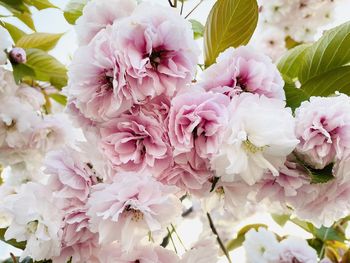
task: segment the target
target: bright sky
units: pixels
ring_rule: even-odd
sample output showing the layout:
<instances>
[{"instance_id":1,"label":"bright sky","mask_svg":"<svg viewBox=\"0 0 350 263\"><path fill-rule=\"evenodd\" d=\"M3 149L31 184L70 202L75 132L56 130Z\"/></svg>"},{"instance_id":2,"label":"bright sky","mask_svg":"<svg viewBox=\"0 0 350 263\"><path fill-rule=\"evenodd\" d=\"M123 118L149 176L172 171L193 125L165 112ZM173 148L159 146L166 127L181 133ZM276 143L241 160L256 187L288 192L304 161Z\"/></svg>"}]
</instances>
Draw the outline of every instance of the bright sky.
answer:
<instances>
[{"instance_id":1,"label":"bright sky","mask_svg":"<svg viewBox=\"0 0 350 263\"><path fill-rule=\"evenodd\" d=\"M38 32L60 33L65 32L65 34L57 46L52 52L53 55L65 64L68 65L71 57L76 49L77 48L74 30L72 26L67 23L64 18L61 10L55 9L48 9L40 11L33 10L34 22ZM235 228L238 229L246 224L255 223L264 223L270 225L273 231L280 234L292 234L306 237L304 236L307 234L289 223L284 229L273 223L270 217L266 215L259 215L247 220ZM189 220L187 220L180 228L178 232L182 232L183 234L184 243L189 246L193 242L196 240L201 230L201 226L198 221L196 222ZM196 11L192 13L190 18L198 20L204 24L208 13L215 0L205 0ZM336 21L333 26L341 23L350 19L350 0L341 0L345 3L336 10ZM0 242L0 260L8 257L10 251L14 251ZM185 2L184 14L187 14L192 7L197 4L200 0L189 0ZM232 257L235 262L243 262L244 254L242 249L236 251ZM63 9L68 1L69 0L51 0L52 3ZM168 0L148 0L150 1L168 5ZM18 22L10 19L14 24L19 25ZM0 8L0 14L4 10ZM20 28L26 30L25 26ZM226 262L224 259L220 262Z\"/></svg>"}]
</instances>

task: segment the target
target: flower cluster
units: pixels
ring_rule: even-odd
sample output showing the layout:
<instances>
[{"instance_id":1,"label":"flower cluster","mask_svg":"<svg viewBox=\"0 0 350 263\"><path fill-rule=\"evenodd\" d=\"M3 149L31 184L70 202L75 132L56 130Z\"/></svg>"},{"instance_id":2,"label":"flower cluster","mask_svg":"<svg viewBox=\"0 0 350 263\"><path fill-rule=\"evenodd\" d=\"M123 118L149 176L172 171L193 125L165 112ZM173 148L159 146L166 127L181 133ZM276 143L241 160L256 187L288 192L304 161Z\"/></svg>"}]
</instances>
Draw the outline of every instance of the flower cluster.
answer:
<instances>
[{"instance_id":1,"label":"flower cluster","mask_svg":"<svg viewBox=\"0 0 350 263\"><path fill-rule=\"evenodd\" d=\"M0 161L3 166L8 166L5 184L1 185L0 200L0 228L6 228L4 239L27 243L21 258L28 256L38 261L50 259L55 263L76 262L168 263L217 262L220 253L215 241L217 237L203 231L199 241L180 256L166 247L173 234L177 235L176 227L181 218L192 212L210 221L209 226L215 235L227 237L227 232L222 235L221 222L226 225L232 221L264 207L274 212L287 213L315 224L328 226L350 212L350 98L344 94L337 94L331 97L312 97L293 112L287 105L282 76L270 58L248 46L225 49L213 64L197 75L199 49L194 39L190 24L173 9L132 0L92 0L87 3L76 26L80 46L73 58L68 72L69 82L64 91L67 97L66 113L81 131L80 137L74 137L69 122L60 114L45 115L42 108L46 102L42 92L24 84L17 86L11 73L5 70L0 70ZM292 237L281 239L264 229L247 232L244 244L249 262L300 262L317 263L317 253L304 242ZM184 209L185 201L191 200L190 212ZM307 1L303 7L307 17L309 5ZM211 218L218 219L217 232ZM26 59L17 49L17 59ZM74 143L68 141L67 136L73 137ZM281 4L281 13L286 14Z\"/></svg>"},{"instance_id":2,"label":"flower cluster","mask_svg":"<svg viewBox=\"0 0 350 263\"><path fill-rule=\"evenodd\" d=\"M304 239L292 236L290 236L283 240L279 241L274 233L269 231L264 228L259 228L258 230L252 229L245 235L244 247L247 257L247 262L250 263L260 262L263 263L289 263L293 262L314 263L318 262L317 254L315 250L311 247L308 244Z\"/></svg>"},{"instance_id":3,"label":"flower cluster","mask_svg":"<svg viewBox=\"0 0 350 263\"><path fill-rule=\"evenodd\" d=\"M13 177L9 180L16 181L15 185L28 181L39 180L40 176L34 175L39 172L43 159L48 151L55 149L61 146L64 142L68 143L71 134L69 121L67 117L59 113L46 115L43 108L46 101L40 89L25 84L17 85L14 80L12 72L0 67L0 162L1 166L6 167L11 166Z\"/></svg>"},{"instance_id":4,"label":"flower cluster","mask_svg":"<svg viewBox=\"0 0 350 263\"><path fill-rule=\"evenodd\" d=\"M314 41L320 32L321 29L323 29L334 21L335 11L335 7L343 1L341 0L333 1L335 0L259 0L260 10L259 25L255 34L253 43L261 50L270 56L275 60L279 58L287 49L288 45L293 45L292 42L301 43Z\"/></svg>"}]
</instances>

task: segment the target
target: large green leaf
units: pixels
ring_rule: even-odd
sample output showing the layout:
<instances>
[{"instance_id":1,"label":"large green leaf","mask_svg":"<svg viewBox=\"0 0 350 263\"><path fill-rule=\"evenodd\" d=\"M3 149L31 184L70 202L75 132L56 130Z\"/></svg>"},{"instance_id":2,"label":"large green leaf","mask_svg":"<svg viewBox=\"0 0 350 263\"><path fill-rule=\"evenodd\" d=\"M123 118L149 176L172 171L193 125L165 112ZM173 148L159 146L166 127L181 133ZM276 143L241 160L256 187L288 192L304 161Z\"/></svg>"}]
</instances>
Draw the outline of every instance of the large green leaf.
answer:
<instances>
[{"instance_id":1,"label":"large green leaf","mask_svg":"<svg viewBox=\"0 0 350 263\"><path fill-rule=\"evenodd\" d=\"M22 30L11 24L6 22L2 22L0 25L4 27L8 31L12 38L14 42L17 42L22 36L26 34L26 33L22 31Z\"/></svg>"},{"instance_id":2,"label":"large green leaf","mask_svg":"<svg viewBox=\"0 0 350 263\"><path fill-rule=\"evenodd\" d=\"M13 73L16 83L19 83L23 78L28 77L32 79L35 78L35 73L33 69L28 66L24 64L14 64L12 65L13 69Z\"/></svg>"},{"instance_id":3,"label":"large green leaf","mask_svg":"<svg viewBox=\"0 0 350 263\"><path fill-rule=\"evenodd\" d=\"M60 88L66 85L67 81L67 70L65 66L52 56L45 52L39 49L26 49L27 57L27 61L25 65L33 69L35 73L35 80L48 81L55 87Z\"/></svg>"},{"instance_id":4,"label":"large green leaf","mask_svg":"<svg viewBox=\"0 0 350 263\"><path fill-rule=\"evenodd\" d=\"M318 41L309 48L305 54L305 61L307 62L302 65L299 79L301 83L304 83L312 78L313 78L333 69L348 64L350 61L350 22L347 22L333 29L328 31L323 35L319 41Z\"/></svg>"},{"instance_id":5,"label":"large green leaf","mask_svg":"<svg viewBox=\"0 0 350 263\"><path fill-rule=\"evenodd\" d=\"M24 13L18 12L13 12L14 16L16 17L29 27L31 29L35 31L36 30L35 27L32 17L30 12L22 12Z\"/></svg>"},{"instance_id":6,"label":"large green leaf","mask_svg":"<svg viewBox=\"0 0 350 263\"><path fill-rule=\"evenodd\" d=\"M28 8L23 2L23 0L0 0L0 4L2 4L7 8L12 10L9 11L16 10L20 12L28 12Z\"/></svg>"},{"instance_id":7,"label":"large green leaf","mask_svg":"<svg viewBox=\"0 0 350 263\"><path fill-rule=\"evenodd\" d=\"M207 19L204 32L204 50L205 64L207 67L214 63L218 55L223 51L229 47L236 47L247 44L253 34L257 24L258 18L258 6L256 0L217 0L210 13Z\"/></svg>"},{"instance_id":8,"label":"large green leaf","mask_svg":"<svg viewBox=\"0 0 350 263\"><path fill-rule=\"evenodd\" d=\"M332 95L337 91L350 95L350 48L350 22L348 22L328 31L315 43L311 45L300 45L286 53L279 61L278 67L281 72L286 83L285 89L287 101L287 105L293 108L298 107L302 101L307 100L312 96L328 96ZM293 83L299 83L300 88L298 90Z\"/></svg>"},{"instance_id":9,"label":"large green leaf","mask_svg":"<svg viewBox=\"0 0 350 263\"><path fill-rule=\"evenodd\" d=\"M310 44L302 44L290 50L285 54L282 56L278 62L277 66L279 70L283 75L286 80L286 77L291 80L298 77L299 75L300 66L304 63L304 56L308 47L310 47Z\"/></svg>"},{"instance_id":10,"label":"large green leaf","mask_svg":"<svg viewBox=\"0 0 350 263\"><path fill-rule=\"evenodd\" d=\"M302 84L301 88L305 94L307 94L309 97L314 96L328 96L335 93L337 91L350 95L350 66L344 66L342 67L336 68L324 73L309 80Z\"/></svg>"},{"instance_id":11,"label":"large green leaf","mask_svg":"<svg viewBox=\"0 0 350 263\"><path fill-rule=\"evenodd\" d=\"M40 33L32 33L34 34L25 35L20 38L16 43L16 46L24 48L35 48L43 50L48 51L54 48L62 36L64 34L60 34Z\"/></svg>"},{"instance_id":12,"label":"large green leaf","mask_svg":"<svg viewBox=\"0 0 350 263\"><path fill-rule=\"evenodd\" d=\"M24 4L23 0L0 0L0 4L1 4L6 8L16 17L29 27L31 29L35 31L35 27L31 14L30 9Z\"/></svg>"},{"instance_id":13,"label":"large green leaf","mask_svg":"<svg viewBox=\"0 0 350 263\"><path fill-rule=\"evenodd\" d=\"M296 88L294 84L288 83L286 82L284 89L286 96L286 100L287 106L294 110L300 106L301 102L309 99L309 97L302 89L298 88Z\"/></svg>"},{"instance_id":14,"label":"large green leaf","mask_svg":"<svg viewBox=\"0 0 350 263\"><path fill-rule=\"evenodd\" d=\"M26 3L35 7L39 10L41 10L49 8L57 8L56 6L52 4L49 0L24 0Z\"/></svg>"},{"instance_id":15,"label":"large green leaf","mask_svg":"<svg viewBox=\"0 0 350 263\"><path fill-rule=\"evenodd\" d=\"M76 20L82 15L82 11L88 0L70 0L66 7L65 8L64 12L64 16L68 23L73 24L75 24Z\"/></svg>"}]
</instances>

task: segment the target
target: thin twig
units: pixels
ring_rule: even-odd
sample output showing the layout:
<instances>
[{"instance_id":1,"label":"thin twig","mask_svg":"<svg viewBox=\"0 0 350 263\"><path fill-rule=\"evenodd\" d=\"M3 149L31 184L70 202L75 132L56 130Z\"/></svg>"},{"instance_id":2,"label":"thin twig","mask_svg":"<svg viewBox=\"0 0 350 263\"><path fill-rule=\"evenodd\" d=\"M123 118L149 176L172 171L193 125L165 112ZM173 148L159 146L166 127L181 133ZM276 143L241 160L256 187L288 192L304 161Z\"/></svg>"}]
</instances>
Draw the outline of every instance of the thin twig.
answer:
<instances>
[{"instance_id":1,"label":"thin twig","mask_svg":"<svg viewBox=\"0 0 350 263\"><path fill-rule=\"evenodd\" d=\"M186 19L195 11L204 0L200 0L200 2L186 15L185 18Z\"/></svg>"},{"instance_id":2,"label":"thin twig","mask_svg":"<svg viewBox=\"0 0 350 263\"><path fill-rule=\"evenodd\" d=\"M172 0L168 0L169 5L172 7L174 7L174 4L170 1Z\"/></svg>"},{"instance_id":3,"label":"thin twig","mask_svg":"<svg viewBox=\"0 0 350 263\"><path fill-rule=\"evenodd\" d=\"M212 219L209 213L207 213L207 215L210 227L212 231L216 236L220 247L225 255L229 263L232 263L228 252L219 235L216 229Z\"/></svg>"},{"instance_id":4,"label":"thin twig","mask_svg":"<svg viewBox=\"0 0 350 263\"><path fill-rule=\"evenodd\" d=\"M177 250L173 239L172 236L172 235L168 227L167 228L168 234L172 243L173 246L176 254L177 254Z\"/></svg>"},{"instance_id":5,"label":"thin twig","mask_svg":"<svg viewBox=\"0 0 350 263\"><path fill-rule=\"evenodd\" d=\"M10 253L10 255L13 261L13 263L17 263L17 260L13 253Z\"/></svg>"},{"instance_id":6,"label":"thin twig","mask_svg":"<svg viewBox=\"0 0 350 263\"><path fill-rule=\"evenodd\" d=\"M181 0L181 4L180 15L184 14L183 13L184 4L185 0Z\"/></svg>"}]
</instances>

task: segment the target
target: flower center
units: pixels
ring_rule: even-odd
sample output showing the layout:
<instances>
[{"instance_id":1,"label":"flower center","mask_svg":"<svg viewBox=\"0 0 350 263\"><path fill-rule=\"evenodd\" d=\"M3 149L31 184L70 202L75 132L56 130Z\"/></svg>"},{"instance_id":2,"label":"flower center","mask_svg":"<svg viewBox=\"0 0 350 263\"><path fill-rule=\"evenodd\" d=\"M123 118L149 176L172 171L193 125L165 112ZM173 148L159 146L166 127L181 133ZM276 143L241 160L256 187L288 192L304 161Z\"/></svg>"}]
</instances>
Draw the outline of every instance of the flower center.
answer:
<instances>
[{"instance_id":1,"label":"flower center","mask_svg":"<svg viewBox=\"0 0 350 263\"><path fill-rule=\"evenodd\" d=\"M100 89L99 89L98 93L102 93L106 91L114 89L113 88L113 82L114 78L113 75L113 71L111 68L110 70L106 70L102 72L99 78Z\"/></svg>"},{"instance_id":2,"label":"flower center","mask_svg":"<svg viewBox=\"0 0 350 263\"><path fill-rule=\"evenodd\" d=\"M156 50L152 52L149 56L151 66L155 69L157 69L158 65L161 63L162 57L166 51L164 50Z\"/></svg>"},{"instance_id":3,"label":"flower center","mask_svg":"<svg viewBox=\"0 0 350 263\"><path fill-rule=\"evenodd\" d=\"M6 122L4 123L5 125L6 130L10 131L8 130L14 130L16 126L16 121L15 120L11 120L11 123L7 124Z\"/></svg>"},{"instance_id":4,"label":"flower center","mask_svg":"<svg viewBox=\"0 0 350 263\"><path fill-rule=\"evenodd\" d=\"M250 152L254 154L258 152L260 152L264 150L264 146L260 147L256 146L247 139L243 143L245 149Z\"/></svg>"},{"instance_id":5,"label":"flower center","mask_svg":"<svg viewBox=\"0 0 350 263\"><path fill-rule=\"evenodd\" d=\"M224 193L224 189L221 185L220 187L216 188L215 192L219 195L222 196L220 195L224 195L225 191Z\"/></svg>"},{"instance_id":6,"label":"flower center","mask_svg":"<svg viewBox=\"0 0 350 263\"><path fill-rule=\"evenodd\" d=\"M126 206L124 211L127 212L127 213L132 215L132 216L131 220L135 222L139 222L139 221L143 220L144 215L143 214L141 211L136 209L130 207L132 206L128 205Z\"/></svg>"},{"instance_id":7,"label":"flower center","mask_svg":"<svg viewBox=\"0 0 350 263\"><path fill-rule=\"evenodd\" d=\"M34 220L34 221L29 222L26 227L27 232L30 234L34 234L36 232L38 225L38 220Z\"/></svg>"}]
</instances>

